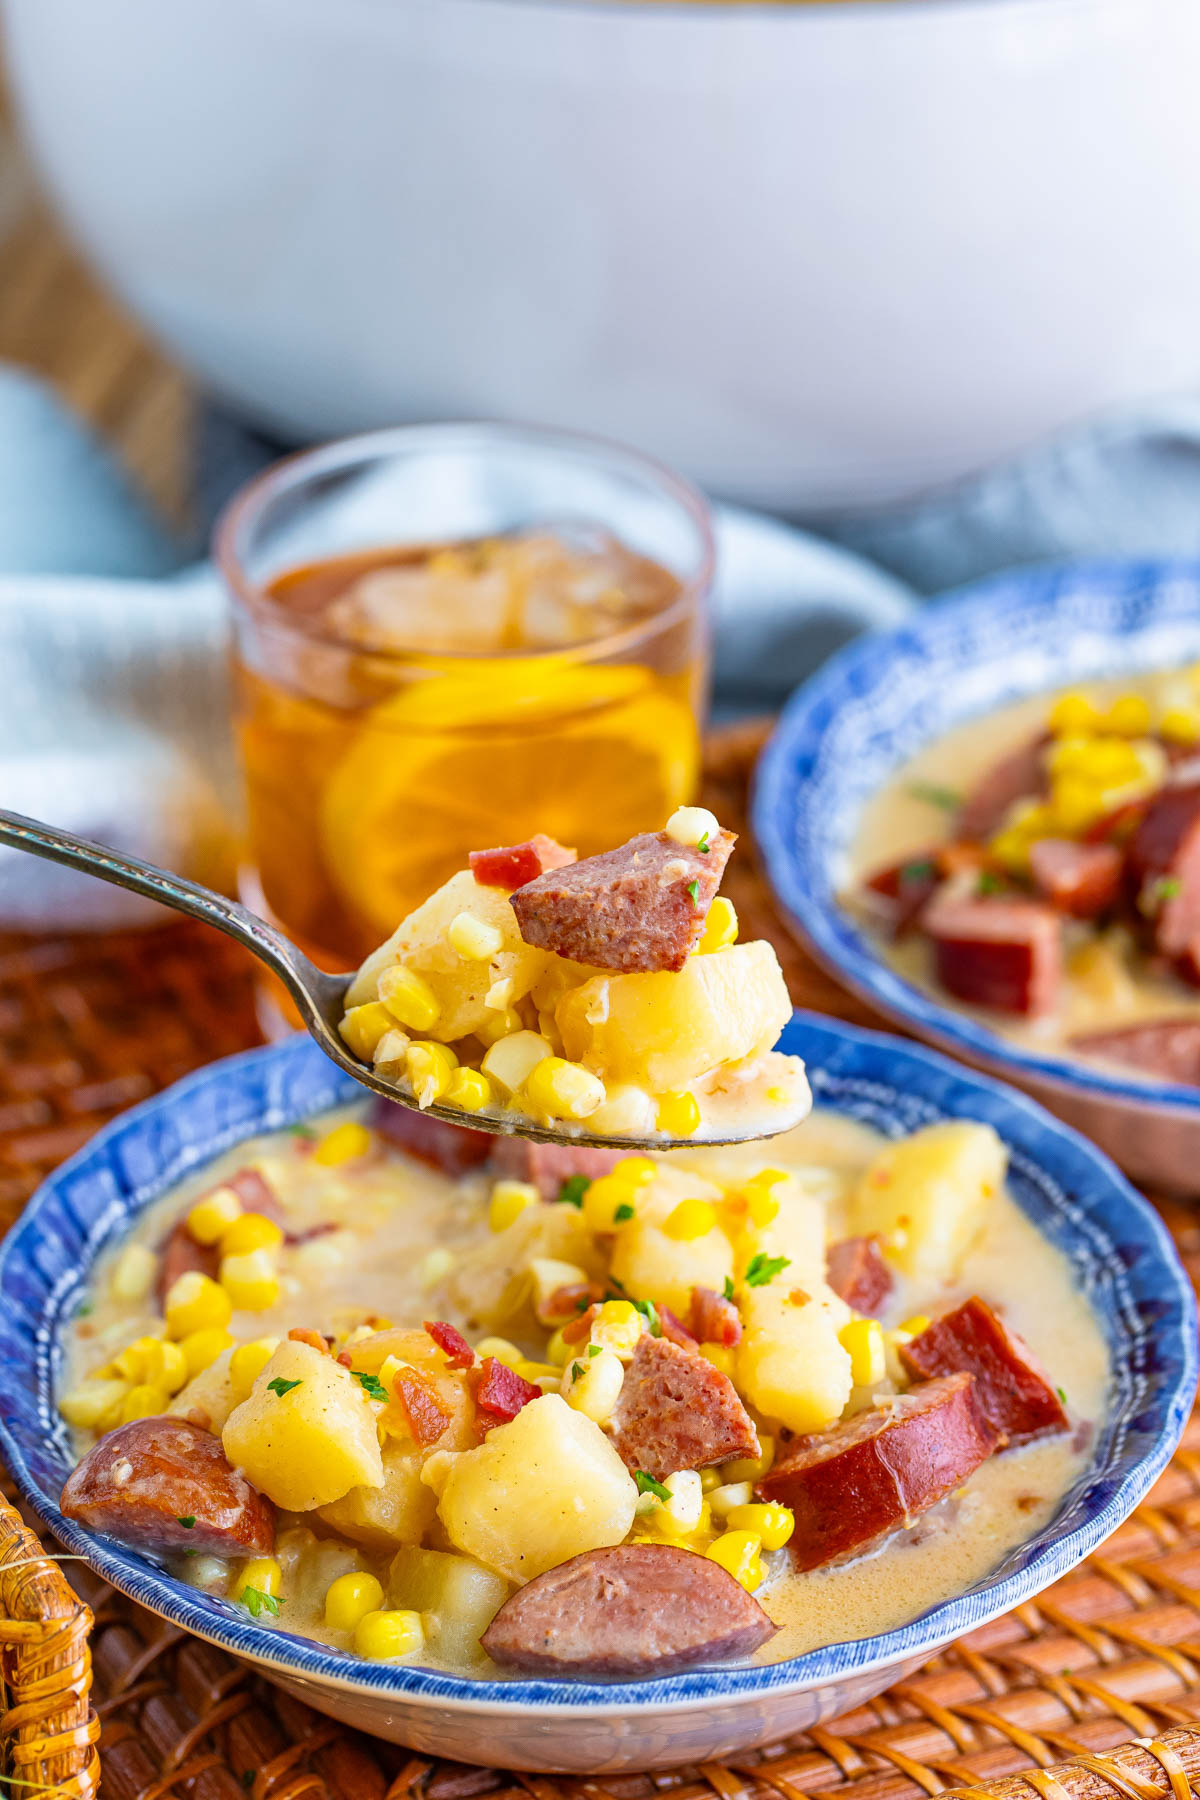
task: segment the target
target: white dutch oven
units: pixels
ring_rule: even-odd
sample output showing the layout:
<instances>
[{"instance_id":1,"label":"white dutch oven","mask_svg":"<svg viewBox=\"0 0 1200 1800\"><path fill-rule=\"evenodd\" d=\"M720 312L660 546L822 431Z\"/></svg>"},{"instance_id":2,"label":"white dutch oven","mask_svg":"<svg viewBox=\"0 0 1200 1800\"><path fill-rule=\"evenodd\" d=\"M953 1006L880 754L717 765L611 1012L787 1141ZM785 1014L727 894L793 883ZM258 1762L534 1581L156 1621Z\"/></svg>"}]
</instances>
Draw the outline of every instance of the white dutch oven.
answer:
<instances>
[{"instance_id":1,"label":"white dutch oven","mask_svg":"<svg viewBox=\"0 0 1200 1800\"><path fill-rule=\"evenodd\" d=\"M884 0L871 4L704 5L565 0L4 0L13 80L42 168L79 238L134 309L215 391L254 419L298 438L441 416L519 416L611 434L673 462L722 494L786 509L888 499L987 463L1070 421L1200 379L1200 106L1200 9L1194 0Z\"/></svg>"}]
</instances>

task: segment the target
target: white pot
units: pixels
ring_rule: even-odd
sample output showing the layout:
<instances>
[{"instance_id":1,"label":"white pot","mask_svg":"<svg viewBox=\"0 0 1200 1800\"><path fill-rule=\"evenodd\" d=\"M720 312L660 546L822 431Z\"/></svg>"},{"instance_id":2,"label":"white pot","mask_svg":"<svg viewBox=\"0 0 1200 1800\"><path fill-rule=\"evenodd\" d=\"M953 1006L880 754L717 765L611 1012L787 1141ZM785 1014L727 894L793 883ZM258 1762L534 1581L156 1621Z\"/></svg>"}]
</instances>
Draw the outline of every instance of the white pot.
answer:
<instances>
[{"instance_id":1,"label":"white pot","mask_svg":"<svg viewBox=\"0 0 1200 1800\"><path fill-rule=\"evenodd\" d=\"M976 468L1078 418L1200 379L1200 9L1194 0L886 0L873 4L690 5L594 0L6 0L12 79L45 174L80 239L129 303L200 377L249 416L299 438L435 416L518 416L615 435L669 460L726 496L787 509L887 499Z\"/></svg>"}]
</instances>

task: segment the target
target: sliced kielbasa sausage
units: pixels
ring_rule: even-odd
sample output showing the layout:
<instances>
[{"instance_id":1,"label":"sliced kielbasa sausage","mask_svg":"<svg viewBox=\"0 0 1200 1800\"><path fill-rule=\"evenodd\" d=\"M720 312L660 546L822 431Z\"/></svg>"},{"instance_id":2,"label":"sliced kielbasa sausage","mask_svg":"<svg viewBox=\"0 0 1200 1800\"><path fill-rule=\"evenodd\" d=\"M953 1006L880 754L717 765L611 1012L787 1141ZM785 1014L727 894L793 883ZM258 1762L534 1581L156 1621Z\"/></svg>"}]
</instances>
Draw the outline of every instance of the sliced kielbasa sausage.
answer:
<instances>
[{"instance_id":1,"label":"sliced kielbasa sausage","mask_svg":"<svg viewBox=\"0 0 1200 1800\"><path fill-rule=\"evenodd\" d=\"M536 1186L544 1199L557 1201L564 1182L575 1176L582 1176L590 1180L609 1173L626 1152L582 1146L540 1144L522 1138L497 1136L490 1139L492 1168L501 1175L529 1182Z\"/></svg>"},{"instance_id":2,"label":"sliced kielbasa sausage","mask_svg":"<svg viewBox=\"0 0 1200 1800\"><path fill-rule=\"evenodd\" d=\"M1057 997L1062 976L1062 924L1060 916L1043 903L1020 899L958 898L947 895L932 902L923 915L922 928L932 941L937 979L947 992L972 1005L1029 1016L1051 1010Z\"/></svg>"},{"instance_id":3,"label":"sliced kielbasa sausage","mask_svg":"<svg viewBox=\"0 0 1200 1800\"><path fill-rule=\"evenodd\" d=\"M1156 947L1168 956L1180 955L1200 932L1200 782L1167 785L1151 800L1128 845L1127 864L1134 901L1141 915L1150 922Z\"/></svg>"},{"instance_id":4,"label":"sliced kielbasa sausage","mask_svg":"<svg viewBox=\"0 0 1200 1800\"><path fill-rule=\"evenodd\" d=\"M192 1236L184 1220L180 1220L172 1229L160 1249L160 1259L155 1291L160 1307L164 1304L166 1296L177 1279L185 1273L196 1271L216 1279L219 1267L219 1251L216 1245L202 1246Z\"/></svg>"},{"instance_id":5,"label":"sliced kielbasa sausage","mask_svg":"<svg viewBox=\"0 0 1200 1800\"><path fill-rule=\"evenodd\" d=\"M664 832L640 834L619 848L542 875L510 896L521 934L527 943L593 967L625 972L680 971L703 933L705 920L736 838L724 830L703 848L681 844Z\"/></svg>"},{"instance_id":6,"label":"sliced kielbasa sausage","mask_svg":"<svg viewBox=\"0 0 1200 1800\"><path fill-rule=\"evenodd\" d=\"M936 850L917 854L879 870L867 879L860 891L863 902L876 923L888 930L894 938L902 938L910 933L919 921L919 916L942 882L943 874Z\"/></svg>"},{"instance_id":7,"label":"sliced kielbasa sausage","mask_svg":"<svg viewBox=\"0 0 1200 1800\"><path fill-rule=\"evenodd\" d=\"M227 1557L270 1553L275 1545L274 1506L229 1464L218 1437L179 1416L157 1416L137 1420L108 1433L90 1449L65 1483L60 1504L65 1516L137 1548L159 1554L188 1551Z\"/></svg>"},{"instance_id":8,"label":"sliced kielbasa sausage","mask_svg":"<svg viewBox=\"0 0 1200 1800\"><path fill-rule=\"evenodd\" d=\"M742 1330L740 1316L733 1301L702 1285L696 1285L691 1289L689 1323L691 1338L700 1342L714 1343L726 1348L736 1347L741 1342Z\"/></svg>"},{"instance_id":9,"label":"sliced kielbasa sausage","mask_svg":"<svg viewBox=\"0 0 1200 1800\"><path fill-rule=\"evenodd\" d=\"M391 1144L446 1175L457 1176L487 1160L495 1141L490 1134L453 1125L379 1097L372 1107L370 1122Z\"/></svg>"},{"instance_id":10,"label":"sliced kielbasa sausage","mask_svg":"<svg viewBox=\"0 0 1200 1800\"><path fill-rule=\"evenodd\" d=\"M805 1571L862 1551L887 1534L907 1524L961 1484L996 1448L996 1437L974 1399L972 1376L959 1373L926 1383L820 1433L795 1440L756 1488L760 1498L783 1503L793 1510L796 1525L789 1545L796 1568Z\"/></svg>"},{"instance_id":11,"label":"sliced kielbasa sausage","mask_svg":"<svg viewBox=\"0 0 1200 1800\"><path fill-rule=\"evenodd\" d=\"M1084 843L1069 839L1044 838L1034 842L1030 849L1030 866L1035 887L1056 910L1073 917L1094 918L1110 910L1118 902L1123 884L1124 858L1120 850L1111 843Z\"/></svg>"},{"instance_id":12,"label":"sliced kielbasa sausage","mask_svg":"<svg viewBox=\"0 0 1200 1800\"><path fill-rule=\"evenodd\" d=\"M755 1429L731 1381L694 1349L643 1332L625 1376L613 1418L613 1444L631 1471L642 1470L659 1481L681 1469L697 1469L736 1457L758 1455L759 1445Z\"/></svg>"},{"instance_id":13,"label":"sliced kielbasa sausage","mask_svg":"<svg viewBox=\"0 0 1200 1800\"><path fill-rule=\"evenodd\" d=\"M958 836L975 841L986 840L998 831L1010 809L1018 800L1042 794L1046 786L1044 752L1047 740L1043 734L1007 755L990 768L973 790L959 811L956 824Z\"/></svg>"},{"instance_id":14,"label":"sliced kielbasa sausage","mask_svg":"<svg viewBox=\"0 0 1200 1800\"><path fill-rule=\"evenodd\" d=\"M878 1237L873 1236L859 1236L845 1239L831 1245L827 1253L827 1283L851 1308L860 1313L875 1315L890 1293L893 1285L893 1275L883 1256Z\"/></svg>"},{"instance_id":15,"label":"sliced kielbasa sausage","mask_svg":"<svg viewBox=\"0 0 1200 1800\"><path fill-rule=\"evenodd\" d=\"M974 1397L983 1416L1002 1443L1013 1445L1066 1428L1068 1417L1052 1383L1025 1342L977 1295L935 1320L899 1352L904 1365L919 1379L930 1379L965 1370L975 1378Z\"/></svg>"},{"instance_id":16,"label":"sliced kielbasa sausage","mask_svg":"<svg viewBox=\"0 0 1200 1800\"><path fill-rule=\"evenodd\" d=\"M1139 1070L1146 1074L1187 1085L1200 1085L1200 1019L1182 1017L1154 1020L1118 1029L1078 1035L1071 1039L1072 1047Z\"/></svg>"},{"instance_id":17,"label":"sliced kielbasa sausage","mask_svg":"<svg viewBox=\"0 0 1200 1800\"><path fill-rule=\"evenodd\" d=\"M692 1551L671 1545L631 1544L585 1552L541 1574L502 1605L481 1639L484 1650L498 1664L537 1673L612 1676L659 1675L702 1662L718 1662L749 1655L767 1641L777 1629L757 1601L722 1566Z\"/></svg>"}]
</instances>

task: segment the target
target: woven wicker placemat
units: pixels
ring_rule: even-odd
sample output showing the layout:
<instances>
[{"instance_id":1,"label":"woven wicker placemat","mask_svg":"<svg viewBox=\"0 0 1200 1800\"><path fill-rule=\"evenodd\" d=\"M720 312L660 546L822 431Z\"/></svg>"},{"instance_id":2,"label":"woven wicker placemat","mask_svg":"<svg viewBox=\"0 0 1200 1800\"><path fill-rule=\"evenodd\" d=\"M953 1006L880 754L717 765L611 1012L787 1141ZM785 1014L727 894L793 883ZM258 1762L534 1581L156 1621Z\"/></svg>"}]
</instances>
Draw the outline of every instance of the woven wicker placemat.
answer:
<instances>
[{"instance_id":1,"label":"woven wicker placemat","mask_svg":"<svg viewBox=\"0 0 1200 1800\"><path fill-rule=\"evenodd\" d=\"M661 1774L590 1779L540 1777L419 1757L349 1732L273 1689L222 1652L180 1633L101 1585L80 1563L63 1566L95 1617L91 1646L104 1794L116 1800L234 1800L248 1792L275 1800L401 1800L533 1795L535 1800L640 1800L666 1790L684 1800L900 1799L998 1781L1004 1800L1072 1800L1188 1798L1191 1775L1200 1789L1200 1731L1172 1730L1200 1714L1200 1418L1194 1417L1181 1449L1149 1499L1094 1557L1044 1595L965 1638L875 1700L760 1757ZM111 1114L198 1064L256 1041L249 966L242 952L203 928L185 925L118 937L0 941L0 1208L9 1221L38 1178ZM27 1539L0 1518L0 1664L16 1704L0 1722L0 1739L18 1748L17 1781L58 1783L70 1795L94 1791L83 1646L91 1617L49 1590ZM872 1022L816 969L785 933L751 855L738 856L727 884L748 934L775 941L797 1003ZM711 746L708 801L725 821L743 829L747 776L762 730L725 732ZM1200 1222L1177 1207L1166 1213L1194 1280L1200 1278ZM1121 1747L1120 1758L1035 1776L1036 1788L1005 1778Z\"/></svg>"}]
</instances>

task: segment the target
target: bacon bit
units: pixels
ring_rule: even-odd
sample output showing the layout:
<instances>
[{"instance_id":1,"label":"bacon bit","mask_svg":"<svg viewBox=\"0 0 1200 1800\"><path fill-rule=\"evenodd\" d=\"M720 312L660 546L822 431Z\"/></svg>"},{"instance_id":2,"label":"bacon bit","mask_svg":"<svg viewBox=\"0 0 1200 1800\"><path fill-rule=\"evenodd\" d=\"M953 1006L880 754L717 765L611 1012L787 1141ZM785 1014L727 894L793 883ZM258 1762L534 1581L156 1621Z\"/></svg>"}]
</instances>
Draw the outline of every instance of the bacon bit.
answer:
<instances>
[{"instance_id":1,"label":"bacon bit","mask_svg":"<svg viewBox=\"0 0 1200 1800\"><path fill-rule=\"evenodd\" d=\"M475 1353L462 1335L449 1323L443 1321L425 1322L422 1326L437 1346L447 1357L449 1367L465 1369L472 1367L475 1360Z\"/></svg>"},{"instance_id":2,"label":"bacon bit","mask_svg":"<svg viewBox=\"0 0 1200 1800\"><path fill-rule=\"evenodd\" d=\"M564 1285L552 1291L545 1302L540 1315L547 1323L570 1319L584 1311L586 1307L602 1301L605 1290L597 1283L582 1284Z\"/></svg>"},{"instance_id":3,"label":"bacon bit","mask_svg":"<svg viewBox=\"0 0 1200 1800\"><path fill-rule=\"evenodd\" d=\"M705 1286L697 1285L692 1288L689 1324L693 1336L700 1342L716 1343L727 1348L735 1347L741 1341L742 1331L741 1321L734 1303Z\"/></svg>"},{"instance_id":4,"label":"bacon bit","mask_svg":"<svg viewBox=\"0 0 1200 1800\"><path fill-rule=\"evenodd\" d=\"M475 1401L479 1412L485 1415L484 1425L510 1422L527 1403L542 1397L542 1390L494 1357L484 1357L475 1391Z\"/></svg>"},{"instance_id":5,"label":"bacon bit","mask_svg":"<svg viewBox=\"0 0 1200 1800\"><path fill-rule=\"evenodd\" d=\"M798 1306L802 1306L809 1303L811 1299L811 1295L806 1291L801 1288L797 1287L791 1290L788 1296L789 1303Z\"/></svg>"},{"instance_id":6,"label":"bacon bit","mask_svg":"<svg viewBox=\"0 0 1200 1800\"><path fill-rule=\"evenodd\" d=\"M533 842L529 841L518 845L470 852L468 860L477 884L513 892L543 874L542 860Z\"/></svg>"},{"instance_id":7,"label":"bacon bit","mask_svg":"<svg viewBox=\"0 0 1200 1800\"><path fill-rule=\"evenodd\" d=\"M244 1168L237 1171L225 1185L234 1189L246 1210L263 1214L279 1224L284 1222L284 1211L272 1187L258 1171L250 1168Z\"/></svg>"},{"instance_id":8,"label":"bacon bit","mask_svg":"<svg viewBox=\"0 0 1200 1800\"><path fill-rule=\"evenodd\" d=\"M348 1369L352 1368L353 1364L352 1356L348 1350L344 1350L338 1353L336 1360L340 1365Z\"/></svg>"},{"instance_id":9,"label":"bacon bit","mask_svg":"<svg viewBox=\"0 0 1200 1800\"><path fill-rule=\"evenodd\" d=\"M292 1328L287 1335L289 1340L306 1344L318 1350L323 1354L329 1353L331 1346L329 1341L321 1334L309 1328Z\"/></svg>"},{"instance_id":10,"label":"bacon bit","mask_svg":"<svg viewBox=\"0 0 1200 1800\"><path fill-rule=\"evenodd\" d=\"M594 1322L600 1309L596 1304L592 1304L582 1313L573 1318L560 1329L564 1343L572 1344L585 1341L590 1334Z\"/></svg>"},{"instance_id":11,"label":"bacon bit","mask_svg":"<svg viewBox=\"0 0 1200 1800\"><path fill-rule=\"evenodd\" d=\"M660 1303L657 1309L662 1336L672 1342L686 1349L694 1349L698 1341L668 1306Z\"/></svg>"},{"instance_id":12,"label":"bacon bit","mask_svg":"<svg viewBox=\"0 0 1200 1800\"><path fill-rule=\"evenodd\" d=\"M446 1430L452 1417L452 1410L440 1397L431 1382L414 1370L402 1369L397 1372L393 1386L394 1400L381 1416L387 1426L393 1422L386 1416L398 1411L410 1435L419 1447L425 1447L438 1441Z\"/></svg>"},{"instance_id":13,"label":"bacon bit","mask_svg":"<svg viewBox=\"0 0 1200 1800\"><path fill-rule=\"evenodd\" d=\"M984 846L967 840L962 840L939 847L934 856L941 874L948 876L979 870L985 867L994 866L994 859L990 858Z\"/></svg>"}]
</instances>

